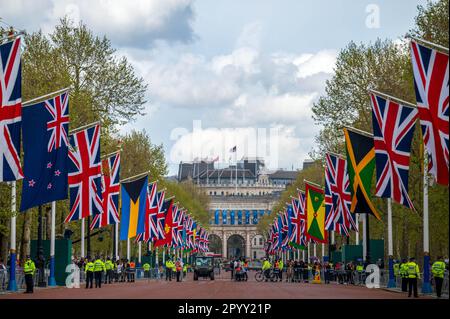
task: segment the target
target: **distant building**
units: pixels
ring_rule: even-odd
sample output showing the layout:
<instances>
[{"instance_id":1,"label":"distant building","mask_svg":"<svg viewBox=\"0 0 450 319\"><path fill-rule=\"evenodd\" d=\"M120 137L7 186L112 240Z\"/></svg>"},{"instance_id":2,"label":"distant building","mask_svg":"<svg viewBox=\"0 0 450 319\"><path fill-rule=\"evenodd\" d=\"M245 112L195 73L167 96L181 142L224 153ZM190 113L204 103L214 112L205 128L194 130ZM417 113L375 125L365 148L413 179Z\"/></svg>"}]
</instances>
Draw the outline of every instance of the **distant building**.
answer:
<instances>
[{"instance_id":1,"label":"distant building","mask_svg":"<svg viewBox=\"0 0 450 319\"><path fill-rule=\"evenodd\" d=\"M272 208L279 199L281 193L287 186L295 181L298 171L274 170L267 170L263 158L244 157L236 164L221 168L216 168L213 162L197 161L179 163L178 182L190 180L201 188L210 198L210 225L209 229L210 251L221 254L226 258L245 256L252 259L259 259L265 256L263 235L258 232L257 225L262 216L271 214Z\"/></svg>"},{"instance_id":2,"label":"distant building","mask_svg":"<svg viewBox=\"0 0 450 319\"><path fill-rule=\"evenodd\" d=\"M315 161L311 159L305 159L303 162L303 167L302 169L304 170L314 165Z\"/></svg>"}]
</instances>

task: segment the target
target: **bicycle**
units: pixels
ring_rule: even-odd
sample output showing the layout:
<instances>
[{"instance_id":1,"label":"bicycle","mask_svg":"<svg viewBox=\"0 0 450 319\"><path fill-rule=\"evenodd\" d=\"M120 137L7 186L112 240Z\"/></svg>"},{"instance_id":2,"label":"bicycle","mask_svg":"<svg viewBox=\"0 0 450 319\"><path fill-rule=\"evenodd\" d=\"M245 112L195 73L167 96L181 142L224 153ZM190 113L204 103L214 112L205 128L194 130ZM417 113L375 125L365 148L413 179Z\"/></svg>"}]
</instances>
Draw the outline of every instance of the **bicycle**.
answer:
<instances>
[{"instance_id":1,"label":"bicycle","mask_svg":"<svg viewBox=\"0 0 450 319\"><path fill-rule=\"evenodd\" d=\"M268 278L266 278L265 271L261 270L258 270L255 275L255 279L257 282L261 282L265 280L266 279L270 279L270 281L273 281L274 277L274 274L273 269L270 269Z\"/></svg>"}]
</instances>

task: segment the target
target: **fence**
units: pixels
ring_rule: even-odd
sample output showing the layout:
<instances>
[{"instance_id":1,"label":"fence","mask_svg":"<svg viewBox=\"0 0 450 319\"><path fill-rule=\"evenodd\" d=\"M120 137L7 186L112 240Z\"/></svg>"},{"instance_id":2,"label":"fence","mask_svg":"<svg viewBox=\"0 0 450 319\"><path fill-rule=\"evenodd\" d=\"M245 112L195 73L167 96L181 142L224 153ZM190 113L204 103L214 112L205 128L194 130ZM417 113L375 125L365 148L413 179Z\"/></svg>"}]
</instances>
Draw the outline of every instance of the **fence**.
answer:
<instances>
[{"instance_id":1,"label":"fence","mask_svg":"<svg viewBox=\"0 0 450 319\"><path fill-rule=\"evenodd\" d=\"M17 289L20 290L25 290L26 288L25 279L25 275L23 272L23 268L16 268L16 276L15 274ZM0 293L5 293L7 289L9 282L9 271L7 270L1 270L0 273ZM33 277L34 286L37 287L39 282L40 269L36 269L34 274ZM47 284L48 283L49 271L49 269L45 269L44 272L44 280Z\"/></svg>"}]
</instances>

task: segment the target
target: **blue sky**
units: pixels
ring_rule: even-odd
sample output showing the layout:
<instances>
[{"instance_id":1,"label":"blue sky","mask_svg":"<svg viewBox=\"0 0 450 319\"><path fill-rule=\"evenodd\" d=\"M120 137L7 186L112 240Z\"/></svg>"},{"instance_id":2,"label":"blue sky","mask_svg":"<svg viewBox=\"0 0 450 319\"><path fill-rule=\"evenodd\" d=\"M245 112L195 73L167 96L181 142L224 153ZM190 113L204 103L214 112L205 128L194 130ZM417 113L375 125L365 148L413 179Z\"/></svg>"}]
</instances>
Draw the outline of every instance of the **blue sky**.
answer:
<instances>
[{"instance_id":1,"label":"blue sky","mask_svg":"<svg viewBox=\"0 0 450 319\"><path fill-rule=\"evenodd\" d=\"M230 159L229 149L237 144L238 156L264 156L271 168L301 168L303 161L314 146L314 137L320 129L311 118L311 106L324 91L325 81L332 76L337 53L351 41L366 43L381 38L398 39L413 26L418 4L426 4L421 0L372 1L358 0L258 0L132 0L126 1L100 0L24 0L20 1L0 0L0 16L8 23L31 32L40 29L49 33L60 17L66 14L77 20L82 19L96 34L109 36L119 55L125 55L148 84L146 115L121 128L122 132L145 128L149 133L153 143L163 143L171 174L176 174L177 163L195 158L219 158L220 165L226 165ZM366 19L379 16L379 24L368 28ZM193 132L194 120L200 120L201 129ZM259 127L258 140L253 137Z\"/></svg>"}]
</instances>

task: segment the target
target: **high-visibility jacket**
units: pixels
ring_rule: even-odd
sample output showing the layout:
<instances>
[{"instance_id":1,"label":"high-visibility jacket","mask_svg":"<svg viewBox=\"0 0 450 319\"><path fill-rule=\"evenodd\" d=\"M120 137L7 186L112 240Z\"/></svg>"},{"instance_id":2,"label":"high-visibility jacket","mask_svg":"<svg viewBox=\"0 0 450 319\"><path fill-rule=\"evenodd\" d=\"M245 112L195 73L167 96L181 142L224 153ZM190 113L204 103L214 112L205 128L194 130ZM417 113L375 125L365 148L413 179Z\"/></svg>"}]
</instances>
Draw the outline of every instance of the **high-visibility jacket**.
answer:
<instances>
[{"instance_id":1,"label":"high-visibility jacket","mask_svg":"<svg viewBox=\"0 0 450 319\"><path fill-rule=\"evenodd\" d=\"M133 269L135 268L135 264L132 260L132 262L130 262L130 268Z\"/></svg>"},{"instance_id":2,"label":"high-visibility jacket","mask_svg":"<svg viewBox=\"0 0 450 319\"><path fill-rule=\"evenodd\" d=\"M95 259L94 266L94 272L105 271L106 271L105 263L102 260L98 259L96 261Z\"/></svg>"},{"instance_id":3,"label":"high-visibility jacket","mask_svg":"<svg viewBox=\"0 0 450 319\"><path fill-rule=\"evenodd\" d=\"M177 261L175 264L175 268L177 272L182 270L181 262Z\"/></svg>"},{"instance_id":4,"label":"high-visibility jacket","mask_svg":"<svg viewBox=\"0 0 450 319\"><path fill-rule=\"evenodd\" d=\"M278 264L278 269L283 270L284 265L283 261L280 261Z\"/></svg>"},{"instance_id":5,"label":"high-visibility jacket","mask_svg":"<svg viewBox=\"0 0 450 319\"><path fill-rule=\"evenodd\" d=\"M25 274L29 274L34 275L35 269L35 265L33 261L31 260L27 260L24 265L24 272Z\"/></svg>"},{"instance_id":6,"label":"high-visibility jacket","mask_svg":"<svg viewBox=\"0 0 450 319\"><path fill-rule=\"evenodd\" d=\"M145 271L149 271L150 269L150 264L146 263L143 265L144 272Z\"/></svg>"},{"instance_id":7,"label":"high-visibility jacket","mask_svg":"<svg viewBox=\"0 0 450 319\"><path fill-rule=\"evenodd\" d=\"M107 260L105 263L105 269L107 270L111 270L115 267L114 266L111 260Z\"/></svg>"},{"instance_id":8,"label":"high-visibility jacket","mask_svg":"<svg viewBox=\"0 0 450 319\"><path fill-rule=\"evenodd\" d=\"M357 273L358 272L362 272L364 269L363 265L357 265L356 268Z\"/></svg>"},{"instance_id":9,"label":"high-visibility jacket","mask_svg":"<svg viewBox=\"0 0 450 319\"><path fill-rule=\"evenodd\" d=\"M165 265L167 269L173 269L174 265L175 264L171 261L170 260L166 261Z\"/></svg>"},{"instance_id":10,"label":"high-visibility jacket","mask_svg":"<svg viewBox=\"0 0 450 319\"><path fill-rule=\"evenodd\" d=\"M183 267L183 272L187 272L187 266L186 263Z\"/></svg>"},{"instance_id":11,"label":"high-visibility jacket","mask_svg":"<svg viewBox=\"0 0 450 319\"><path fill-rule=\"evenodd\" d=\"M394 275L397 276L401 275L400 274L400 265L399 263L395 263L393 266Z\"/></svg>"},{"instance_id":12,"label":"high-visibility jacket","mask_svg":"<svg viewBox=\"0 0 450 319\"><path fill-rule=\"evenodd\" d=\"M420 278L420 274L419 267L415 262L411 262L407 263L408 274L408 278Z\"/></svg>"},{"instance_id":13,"label":"high-visibility jacket","mask_svg":"<svg viewBox=\"0 0 450 319\"><path fill-rule=\"evenodd\" d=\"M262 269L264 271L270 269L272 265L271 264L268 260L266 260L263 262Z\"/></svg>"},{"instance_id":14,"label":"high-visibility jacket","mask_svg":"<svg viewBox=\"0 0 450 319\"><path fill-rule=\"evenodd\" d=\"M85 265L85 272L93 272L94 270L94 263L90 261Z\"/></svg>"},{"instance_id":15,"label":"high-visibility jacket","mask_svg":"<svg viewBox=\"0 0 450 319\"><path fill-rule=\"evenodd\" d=\"M444 262L440 261L437 261L433 263L432 268L432 273L434 277L436 277L443 278L444 276L445 271L445 267L446 267Z\"/></svg>"},{"instance_id":16,"label":"high-visibility jacket","mask_svg":"<svg viewBox=\"0 0 450 319\"><path fill-rule=\"evenodd\" d=\"M404 263L400 264L400 270L399 270L401 277L406 278L408 278L408 263Z\"/></svg>"}]
</instances>

